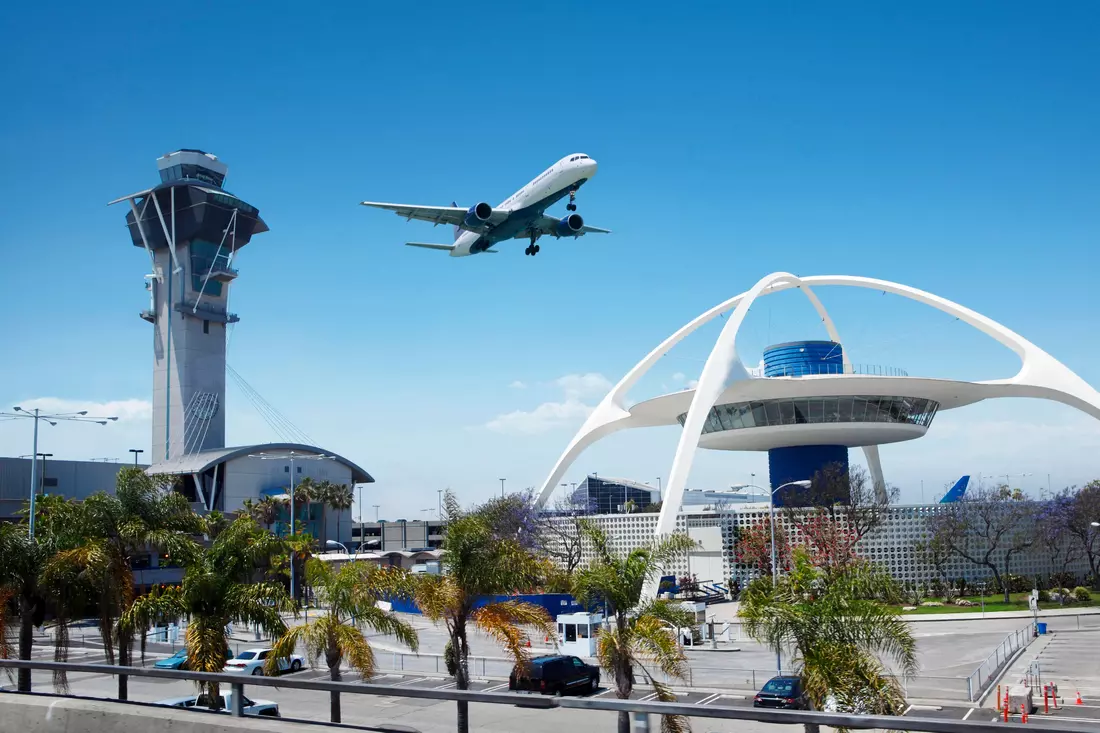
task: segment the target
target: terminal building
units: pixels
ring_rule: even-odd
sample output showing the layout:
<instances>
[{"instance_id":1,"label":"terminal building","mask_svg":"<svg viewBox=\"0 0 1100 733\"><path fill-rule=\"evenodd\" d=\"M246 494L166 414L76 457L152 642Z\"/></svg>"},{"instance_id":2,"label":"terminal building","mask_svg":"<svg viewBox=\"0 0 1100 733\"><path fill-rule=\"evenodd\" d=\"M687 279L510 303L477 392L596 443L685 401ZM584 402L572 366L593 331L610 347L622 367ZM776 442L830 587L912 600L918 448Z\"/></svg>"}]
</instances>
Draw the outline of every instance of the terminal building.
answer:
<instances>
[{"instance_id":1,"label":"terminal building","mask_svg":"<svg viewBox=\"0 0 1100 733\"><path fill-rule=\"evenodd\" d=\"M226 446L226 331L241 319L230 308L230 291L239 274L238 258L243 248L268 229L257 208L224 188L229 168L218 157L200 150L183 149L158 158L159 183L110 202L127 205L125 221L132 245L145 251L151 268L144 278L150 300L139 316L151 325L153 362L152 473L178 476L178 487L203 511L238 512L246 500L258 501L265 496L289 496L292 486L305 478L352 486L375 481L363 468L335 452L298 442ZM351 514L320 506L311 506L306 530L321 540L352 541ZM320 538L321 526L326 528L329 536Z\"/></svg>"},{"instance_id":2,"label":"terminal building","mask_svg":"<svg viewBox=\"0 0 1100 733\"><path fill-rule=\"evenodd\" d=\"M659 515L629 514L601 520L625 546L679 530L706 534L700 545L711 555L724 555L723 577L729 578L733 527L767 515L768 503L717 512L696 512L686 500L685 486L697 449L768 452L769 477L764 488L778 506L805 506L807 502L847 502L846 496L818 497L800 489L828 464L848 465L850 449L862 450L875 492L885 498L887 485L878 446L924 437L940 411L961 408L983 400L1002 397L1028 397L1058 401L1100 420L1100 393L1044 350L1002 325L963 306L917 288L883 280L853 276L798 276L780 271L764 277L751 288L702 313L659 344L610 390L566 447L543 483L536 500L543 506L578 456L592 444L620 430L669 425L682 427L674 451ZM978 330L1014 352L1022 362L1019 371L1012 378L974 382L911 376L900 368L853 363L833 322L814 289L827 286L863 288L899 296L935 308ZM753 373L738 356L737 335L749 309L758 298L788 290L800 290L814 307L829 337L825 340L803 340L766 347L762 373ZM626 398L635 384L683 338L721 315L726 320L693 388L634 402ZM860 551L887 555L888 565L901 579L914 570L913 548L925 519L937 506L893 507L879 547L867 536ZM971 573L959 567L960 578Z\"/></svg>"}]
</instances>

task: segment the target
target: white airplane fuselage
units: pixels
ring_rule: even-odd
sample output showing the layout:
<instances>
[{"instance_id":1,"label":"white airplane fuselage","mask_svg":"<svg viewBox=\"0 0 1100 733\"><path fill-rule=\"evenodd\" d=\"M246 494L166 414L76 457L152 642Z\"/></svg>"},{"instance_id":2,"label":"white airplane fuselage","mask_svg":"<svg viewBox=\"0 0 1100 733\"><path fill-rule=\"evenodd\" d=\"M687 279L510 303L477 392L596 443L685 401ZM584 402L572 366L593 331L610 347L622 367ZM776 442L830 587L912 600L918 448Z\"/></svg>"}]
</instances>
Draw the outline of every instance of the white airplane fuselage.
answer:
<instances>
[{"instance_id":1,"label":"white airplane fuselage","mask_svg":"<svg viewBox=\"0 0 1100 733\"><path fill-rule=\"evenodd\" d=\"M495 227L487 234L465 231L456 239L450 253L453 258L482 253L497 242L514 238L529 229L534 221L542 216L549 207L576 190L595 175L598 167L596 161L581 153L566 156L544 171L523 187L505 200L496 208L509 210L510 214L506 220Z\"/></svg>"}]
</instances>

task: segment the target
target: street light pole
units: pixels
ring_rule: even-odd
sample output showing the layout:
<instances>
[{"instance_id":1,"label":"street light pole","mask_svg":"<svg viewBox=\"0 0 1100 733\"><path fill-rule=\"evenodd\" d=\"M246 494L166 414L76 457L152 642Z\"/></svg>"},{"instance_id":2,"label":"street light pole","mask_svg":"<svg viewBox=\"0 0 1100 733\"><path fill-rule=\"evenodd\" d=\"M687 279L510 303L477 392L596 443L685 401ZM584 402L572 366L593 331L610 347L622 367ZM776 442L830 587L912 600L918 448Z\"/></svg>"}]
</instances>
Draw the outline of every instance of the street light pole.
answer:
<instances>
[{"instance_id":1,"label":"street light pole","mask_svg":"<svg viewBox=\"0 0 1100 733\"><path fill-rule=\"evenodd\" d=\"M144 452L142 449L128 449L134 456L134 466L137 467L138 465L138 455Z\"/></svg>"},{"instance_id":2,"label":"street light pole","mask_svg":"<svg viewBox=\"0 0 1100 733\"><path fill-rule=\"evenodd\" d=\"M756 488L767 492L769 497L769 518L771 561L772 583L774 588L777 584L778 575L777 560L777 553L775 537L774 496L778 491L789 486L796 486L807 487L811 485L811 480L798 480L782 484L774 489L768 489L753 484L737 487L737 490L748 488ZM782 676L781 651L777 643L776 655L777 659L777 674ZM750 474L753 478L756 474Z\"/></svg>"},{"instance_id":3,"label":"street light pole","mask_svg":"<svg viewBox=\"0 0 1100 733\"><path fill-rule=\"evenodd\" d=\"M438 506L437 515L438 519L442 520L442 496L443 490L438 488L437 492L438 498Z\"/></svg>"},{"instance_id":4,"label":"street light pole","mask_svg":"<svg viewBox=\"0 0 1100 733\"><path fill-rule=\"evenodd\" d=\"M47 458L54 455L51 453L36 453L36 458L41 457L42 459L42 469L38 484L35 490L39 492L43 495L45 495L44 489L45 487L45 477L47 465Z\"/></svg>"},{"instance_id":5,"label":"street light pole","mask_svg":"<svg viewBox=\"0 0 1100 733\"><path fill-rule=\"evenodd\" d=\"M295 529L295 477L296 473L295 460L325 460L336 458L326 454L309 454L289 451L285 453L261 453L248 455L252 458L258 458L262 460L289 460L290 482L289 505L290 515L290 523L289 536L293 540ZM290 594L292 601L296 599L295 593L296 587L296 576L295 569L296 551L291 547L290 556Z\"/></svg>"},{"instance_id":6,"label":"street light pole","mask_svg":"<svg viewBox=\"0 0 1100 733\"><path fill-rule=\"evenodd\" d=\"M42 412L39 407L29 411L16 405L11 413L0 412L0 418L15 419L22 418L34 420L32 459L30 483L30 500L28 530L29 536L33 538L35 530L36 498L39 483L37 467L38 451L38 424L40 419L45 421L52 426L56 426L59 421L92 423L102 425L118 420L118 416L104 417L88 416L87 411L81 411L69 413L48 414Z\"/></svg>"}]
</instances>

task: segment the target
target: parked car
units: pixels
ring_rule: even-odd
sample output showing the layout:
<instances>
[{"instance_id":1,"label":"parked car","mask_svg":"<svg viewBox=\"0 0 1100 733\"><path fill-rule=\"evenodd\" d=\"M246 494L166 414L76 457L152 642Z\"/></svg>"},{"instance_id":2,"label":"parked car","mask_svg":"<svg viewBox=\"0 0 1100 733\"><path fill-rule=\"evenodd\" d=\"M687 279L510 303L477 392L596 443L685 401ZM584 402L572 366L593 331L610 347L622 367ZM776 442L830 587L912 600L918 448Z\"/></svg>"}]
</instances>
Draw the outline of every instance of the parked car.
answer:
<instances>
[{"instance_id":1,"label":"parked car","mask_svg":"<svg viewBox=\"0 0 1100 733\"><path fill-rule=\"evenodd\" d=\"M155 704L181 708L216 711L211 705L212 700L208 694L176 698L159 701ZM253 700L242 696L243 709L244 715L271 717L280 717L278 704L272 701L264 700ZM222 707L215 712L230 713L232 708L232 691L218 697Z\"/></svg>"},{"instance_id":2,"label":"parked car","mask_svg":"<svg viewBox=\"0 0 1100 733\"><path fill-rule=\"evenodd\" d=\"M182 648L169 657L156 661L153 667L161 669L181 669L186 670L187 653L185 648Z\"/></svg>"},{"instance_id":3,"label":"parked car","mask_svg":"<svg viewBox=\"0 0 1100 733\"><path fill-rule=\"evenodd\" d=\"M753 698L753 707L777 708L805 710L809 709L809 700L802 687L800 678L796 676L777 676L769 680Z\"/></svg>"},{"instance_id":4,"label":"parked car","mask_svg":"<svg viewBox=\"0 0 1100 733\"><path fill-rule=\"evenodd\" d=\"M509 677L509 690L529 690L560 695L572 692L592 693L600 684L600 672L598 667L587 664L575 656L547 655L534 658L525 666L515 665Z\"/></svg>"},{"instance_id":5,"label":"parked car","mask_svg":"<svg viewBox=\"0 0 1100 733\"><path fill-rule=\"evenodd\" d=\"M262 676L264 672L264 666L268 657L272 650L268 648L257 648L242 651L235 657L226 662L223 672L250 675ZM278 659L278 669L280 673L289 671L296 672L304 668L304 659L299 655L294 654L289 657Z\"/></svg>"}]
</instances>

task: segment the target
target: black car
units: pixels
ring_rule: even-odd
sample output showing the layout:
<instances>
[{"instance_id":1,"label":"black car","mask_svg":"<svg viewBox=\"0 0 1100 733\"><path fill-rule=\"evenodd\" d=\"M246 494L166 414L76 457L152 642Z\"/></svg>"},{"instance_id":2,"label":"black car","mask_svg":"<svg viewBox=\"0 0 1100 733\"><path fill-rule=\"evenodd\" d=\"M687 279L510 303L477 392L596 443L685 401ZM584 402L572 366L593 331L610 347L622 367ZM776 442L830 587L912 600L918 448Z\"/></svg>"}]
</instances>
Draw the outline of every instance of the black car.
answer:
<instances>
[{"instance_id":1,"label":"black car","mask_svg":"<svg viewBox=\"0 0 1100 733\"><path fill-rule=\"evenodd\" d=\"M599 668L585 663L575 656L547 655L534 658L525 666L515 665L509 677L509 690L531 690L546 694L564 695L568 692L590 693L598 687L600 679Z\"/></svg>"},{"instance_id":2,"label":"black car","mask_svg":"<svg viewBox=\"0 0 1100 733\"><path fill-rule=\"evenodd\" d=\"M778 676L770 679L756 695L753 700L753 707L779 708L803 710L809 709L808 699L802 688L800 678L795 676Z\"/></svg>"}]
</instances>

